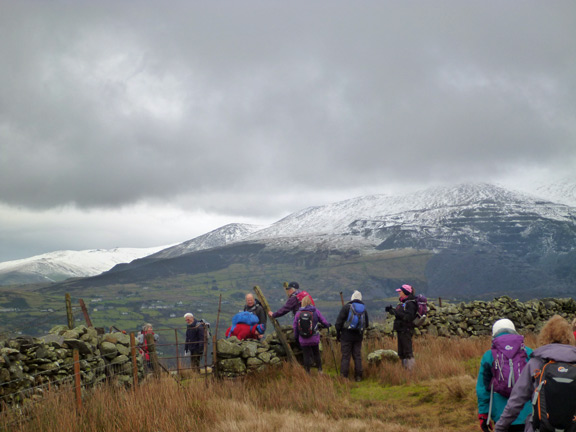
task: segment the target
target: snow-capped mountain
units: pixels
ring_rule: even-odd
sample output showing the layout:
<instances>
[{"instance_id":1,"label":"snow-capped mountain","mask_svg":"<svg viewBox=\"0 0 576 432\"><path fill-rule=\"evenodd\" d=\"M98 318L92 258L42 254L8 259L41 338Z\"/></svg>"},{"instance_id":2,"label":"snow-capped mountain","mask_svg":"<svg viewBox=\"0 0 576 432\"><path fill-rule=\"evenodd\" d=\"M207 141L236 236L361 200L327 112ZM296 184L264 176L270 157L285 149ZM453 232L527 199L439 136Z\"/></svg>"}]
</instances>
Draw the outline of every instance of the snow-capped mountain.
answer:
<instances>
[{"instance_id":1,"label":"snow-capped mountain","mask_svg":"<svg viewBox=\"0 0 576 432\"><path fill-rule=\"evenodd\" d=\"M491 273L515 279L506 286L520 284L542 286L555 280L554 272L568 275L564 285L573 277L572 262L576 253L576 207L558 203L549 197L531 195L488 184L465 184L449 187L437 187L402 196L375 195L359 197L322 206L310 207L296 212L267 227L241 224L230 224L175 246L144 250L140 253L101 264L97 253L84 253L84 262L77 258L62 263L61 257L50 262L44 256L32 258L34 264L19 262L35 269L24 272L13 263L0 263L0 284L17 283L24 273L37 278L33 282L96 275L108 270L106 277L134 272L144 278L147 266L154 266L153 277L162 277L162 272L170 267L170 260L182 258L171 274L196 268L195 253L204 252L201 270L211 265L212 260L227 256L229 249L237 245L228 262L242 259L242 244L246 245L246 250L260 250L258 260L269 254L266 262L277 262L285 251L313 257L310 262L333 251L367 254L385 250L411 249L431 251L438 257L428 268L430 284L441 278L444 286L460 283L446 280L446 275L456 272L451 255L458 254L461 267L477 265L482 262L487 269L500 265L509 267ZM562 187L565 197L576 188L566 182ZM529 280L510 276L510 269L520 275L531 275ZM482 270L475 269L477 280L487 276ZM542 196L560 188L542 189ZM469 283L469 289L476 289L475 283ZM220 267L229 265L220 261ZM209 252L218 247L218 252Z\"/></svg>"},{"instance_id":2,"label":"snow-capped mountain","mask_svg":"<svg viewBox=\"0 0 576 432\"><path fill-rule=\"evenodd\" d=\"M520 214L531 214L540 218L562 222L574 221L576 210L565 205L546 202L539 198L488 184L465 184L451 187L437 187L402 196L373 195L355 198L323 206L307 208L290 215L267 228L255 232L246 238L250 240L325 235L356 235L367 237L374 234L374 230L396 227L427 230L433 227L442 227L447 220L474 209L489 208L498 209L501 214L511 217ZM378 235L373 241L382 242L382 237Z\"/></svg>"},{"instance_id":3,"label":"snow-capped mountain","mask_svg":"<svg viewBox=\"0 0 576 432\"><path fill-rule=\"evenodd\" d=\"M97 275L120 263L127 263L139 258L152 254L166 248L166 246L147 248L116 248L107 250L101 249L78 251L69 250L52 252L23 259L4 262L0 263L0 285L28 283L53 282L75 277L85 277Z\"/></svg>"},{"instance_id":4,"label":"snow-capped mountain","mask_svg":"<svg viewBox=\"0 0 576 432\"><path fill-rule=\"evenodd\" d=\"M208 233L182 243L162 250L149 256L148 258L170 258L186 254L192 252L200 250L223 246L243 240L253 233L264 228L260 226L247 224L232 223L221 227Z\"/></svg>"}]
</instances>

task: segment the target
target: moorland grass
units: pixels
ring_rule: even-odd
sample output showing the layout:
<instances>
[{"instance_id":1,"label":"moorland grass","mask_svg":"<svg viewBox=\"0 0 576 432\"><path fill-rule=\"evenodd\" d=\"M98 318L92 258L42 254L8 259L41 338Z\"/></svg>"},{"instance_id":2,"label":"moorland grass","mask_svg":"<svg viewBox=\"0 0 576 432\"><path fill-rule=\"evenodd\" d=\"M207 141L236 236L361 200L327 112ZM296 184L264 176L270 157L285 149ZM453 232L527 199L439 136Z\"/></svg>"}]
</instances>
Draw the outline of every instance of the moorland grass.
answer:
<instances>
[{"instance_id":1,"label":"moorland grass","mask_svg":"<svg viewBox=\"0 0 576 432\"><path fill-rule=\"evenodd\" d=\"M334 355L325 347L323 354L324 366L331 374L318 375L314 369L309 376L297 365L284 364L264 372L233 380L207 380L198 376L177 383L173 378L148 379L135 389L106 385L85 393L83 409L76 413L73 390L69 389L50 392L20 418L14 411L5 411L0 418L0 427L4 430L57 432L194 431L238 431L271 430L294 431L308 429L319 431L367 431L377 429L384 432L463 431L473 430L477 427L475 383L481 356L490 345L490 338L445 338L421 337L414 340L417 366L413 372L407 372L398 364L365 365L365 380L357 384L334 375ZM383 338L364 342L364 353L381 348L395 348L395 339ZM340 353L334 353L339 363ZM532 339L527 338L529 347Z\"/></svg>"}]
</instances>

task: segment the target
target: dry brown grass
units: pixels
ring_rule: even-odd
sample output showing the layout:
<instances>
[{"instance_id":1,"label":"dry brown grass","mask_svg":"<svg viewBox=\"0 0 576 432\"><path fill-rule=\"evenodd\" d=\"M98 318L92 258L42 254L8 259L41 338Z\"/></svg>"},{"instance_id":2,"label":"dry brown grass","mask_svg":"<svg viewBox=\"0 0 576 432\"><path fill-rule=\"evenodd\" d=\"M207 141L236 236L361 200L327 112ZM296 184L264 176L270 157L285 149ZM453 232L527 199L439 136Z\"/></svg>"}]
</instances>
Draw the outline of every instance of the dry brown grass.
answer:
<instances>
[{"instance_id":1,"label":"dry brown grass","mask_svg":"<svg viewBox=\"0 0 576 432\"><path fill-rule=\"evenodd\" d=\"M272 430L293 431L313 428L318 431L368 431L377 429L384 432L467 431L476 429L475 380L481 355L490 345L489 338L469 339L420 338L415 340L417 368L409 374L397 364L365 365L365 381L357 384L334 376L307 374L300 367L287 364L264 373L236 380L218 381L196 377L179 384L168 376L158 380L149 379L135 390L105 386L85 394L83 411L76 413L73 390L51 392L44 400L27 413L27 420L15 425L15 414L5 413L0 419L0 426L3 430L56 432L195 431L237 431ZM365 341L364 352L382 348L396 348L394 339ZM323 355L326 370L334 367L333 357L327 346Z\"/></svg>"}]
</instances>

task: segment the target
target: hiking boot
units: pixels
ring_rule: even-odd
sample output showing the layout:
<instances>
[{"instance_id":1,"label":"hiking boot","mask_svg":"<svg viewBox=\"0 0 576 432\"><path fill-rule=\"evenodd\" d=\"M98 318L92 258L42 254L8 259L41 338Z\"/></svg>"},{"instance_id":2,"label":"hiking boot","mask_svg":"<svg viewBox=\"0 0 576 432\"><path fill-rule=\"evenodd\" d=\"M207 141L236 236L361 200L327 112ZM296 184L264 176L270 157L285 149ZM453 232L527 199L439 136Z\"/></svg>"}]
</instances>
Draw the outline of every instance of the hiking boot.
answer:
<instances>
[{"instance_id":1,"label":"hiking boot","mask_svg":"<svg viewBox=\"0 0 576 432\"><path fill-rule=\"evenodd\" d=\"M358 376L356 378L355 376L355 380L356 382L360 382L362 381L362 377Z\"/></svg>"}]
</instances>

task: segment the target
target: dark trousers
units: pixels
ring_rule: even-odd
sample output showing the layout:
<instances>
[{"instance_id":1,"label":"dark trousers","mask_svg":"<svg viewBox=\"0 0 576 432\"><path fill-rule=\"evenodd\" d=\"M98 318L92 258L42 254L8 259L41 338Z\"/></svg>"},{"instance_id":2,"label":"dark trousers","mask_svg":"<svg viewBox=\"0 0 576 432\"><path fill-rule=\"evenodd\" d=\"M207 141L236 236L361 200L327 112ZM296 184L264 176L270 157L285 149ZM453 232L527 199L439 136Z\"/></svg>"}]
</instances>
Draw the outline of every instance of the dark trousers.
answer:
<instances>
[{"instance_id":1,"label":"dark trousers","mask_svg":"<svg viewBox=\"0 0 576 432\"><path fill-rule=\"evenodd\" d=\"M341 340L341 352L342 356L341 363L341 375L347 379L349 372L350 361L351 357L354 359L355 373L356 377L362 378L362 363L361 354L362 340L356 341L347 341Z\"/></svg>"},{"instance_id":2,"label":"dark trousers","mask_svg":"<svg viewBox=\"0 0 576 432\"><path fill-rule=\"evenodd\" d=\"M408 331L404 331L400 332L397 332L398 338L398 355L400 359L408 359L414 357L412 343L412 332Z\"/></svg>"},{"instance_id":3,"label":"dark trousers","mask_svg":"<svg viewBox=\"0 0 576 432\"><path fill-rule=\"evenodd\" d=\"M323 370L322 369L321 358L320 354L319 345L314 345L312 346L301 346L303 354L303 361L304 367L307 372L310 372L310 368L314 362L319 371Z\"/></svg>"},{"instance_id":4,"label":"dark trousers","mask_svg":"<svg viewBox=\"0 0 576 432\"><path fill-rule=\"evenodd\" d=\"M190 360L191 368L194 369L198 369L200 368L201 354L198 354L194 353L190 356Z\"/></svg>"}]
</instances>

